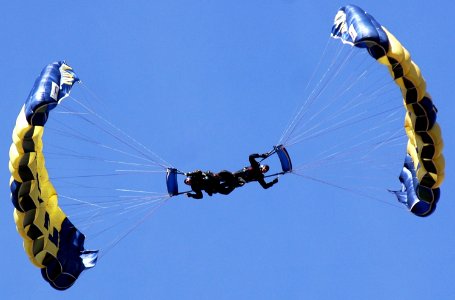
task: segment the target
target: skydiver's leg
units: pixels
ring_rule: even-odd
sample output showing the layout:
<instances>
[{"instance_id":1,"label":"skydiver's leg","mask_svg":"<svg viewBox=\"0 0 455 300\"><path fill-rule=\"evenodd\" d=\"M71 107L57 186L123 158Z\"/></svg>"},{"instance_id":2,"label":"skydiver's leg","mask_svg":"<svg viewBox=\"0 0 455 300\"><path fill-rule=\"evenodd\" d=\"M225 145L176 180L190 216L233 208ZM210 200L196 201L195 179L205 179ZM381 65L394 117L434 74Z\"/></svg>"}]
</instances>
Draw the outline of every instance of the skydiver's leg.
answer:
<instances>
[{"instance_id":1,"label":"skydiver's leg","mask_svg":"<svg viewBox=\"0 0 455 300\"><path fill-rule=\"evenodd\" d=\"M231 186L223 185L222 187L221 185L218 191L220 194L227 195L231 193L235 188L235 186Z\"/></svg>"},{"instance_id":2,"label":"skydiver's leg","mask_svg":"<svg viewBox=\"0 0 455 300\"><path fill-rule=\"evenodd\" d=\"M237 186L236 181L234 174L226 170L223 170L218 173L218 175L221 179L221 180L218 191L220 194L227 195L233 191Z\"/></svg>"},{"instance_id":3,"label":"skydiver's leg","mask_svg":"<svg viewBox=\"0 0 455 300\"><path fill-rule=\"evenodd\" d=\"M188 197L196 199L202 199L203 197L202 191L196 191L193 193L189 192L185 194L188 196Z\"/></svg>"}]
</instances>

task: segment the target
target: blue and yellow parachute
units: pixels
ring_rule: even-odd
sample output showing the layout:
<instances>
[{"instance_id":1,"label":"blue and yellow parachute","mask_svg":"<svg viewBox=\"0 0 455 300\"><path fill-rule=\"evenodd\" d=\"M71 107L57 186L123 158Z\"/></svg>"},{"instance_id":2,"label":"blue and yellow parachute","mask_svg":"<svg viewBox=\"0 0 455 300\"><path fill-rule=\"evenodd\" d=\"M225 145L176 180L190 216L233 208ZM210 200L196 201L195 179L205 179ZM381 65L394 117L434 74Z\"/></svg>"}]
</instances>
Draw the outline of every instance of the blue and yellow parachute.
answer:
<instances>
[{"instance_id":1,"label":"blue and yellow parachute","mask_svg":"<svg viewBox=\"0 0 455 300\"><path fill-rule=\"evenodd\" d=\"M360 8L352 4L339 9L335 17L332 29L332 37L341 39L341 41L359 48L366 48L370 55L380 63L386 66L394 80L401 90L406 111L404 126L408 138L407 153L404 165L399 177L402 187L400 191L395 191L398 200L407 206L412 213L419 216L428 216L435 210L440 194L440 187L444 178L444 158L442 154L443 144L440 127L436 121L437 110L432 101L430 96L426 90L426 84L418 66L412 61L409 53L393 35L370 15Z\"/></svg>"},{"instance_id":2,"label":"blue and yellow parachute","mask_svg":"<svg viewBox=\"0 0 455 300\"><path fill-rule=\"evenodd\" d=\"M45 67L36 81L17 119L13 134L13 142L11 146L9 168L11 173L10 186L16 225L18 231L22 237L25 251L33 264L40 268L44 278L53 287L60 290L68 289L84 270L95 266L99 252L85 249L85 236L70 221L59 205L57 192L49 178L44 159L42 139L46 122L52 110L67 96L78 79L71 67L64 62L55 62ZM394 36L371 16L357 6L349 5L340 9L336 15L332 29L332 37L358 48L365 48L374 59L386 66L401 91L406 112L404 125L408 140L406 159L399 178L402 186L400 191L394 191L399 201L405 204L413 214L420 216L428 216L435 210L440 194L440 187L444 178L444 158L442 154L443 143L440 128L436 120L437 110L426 90L426 84L417 65L412 61L409 53ZM277 152L283 171L274 175L289 173L293 170L289 155L283 145L279 143L270 154ZM179 195L177 180L178 170L174 168L167 168L167 185L169 196Z\"/></svg>"},{"instance_id":3,"label":"blue and yellow parachute","mask_svg":"<svg viewBox=\"0 0 455 300\"><path fill-rule=\"evenodd\" d=\"M89 251L84 248L85 236L73 225L59 206L57 193L49 178L43 154L43 144L42 139L45 125L51 110L55 108L61 100L68 96L73 85L78 79L70 66L62 62L55 62L45 67L36 81L17 119L12 138L13 142L10 149L10 158L9 167L11 174L10 184L11 192L11 199L15 208L14 215L17 229L23 239L24 248L31 262L41 269L42 275L55 289L62 290L69 288L75 281L82 271L95 265L98 251Z\"/></svg>"}]
</instances>

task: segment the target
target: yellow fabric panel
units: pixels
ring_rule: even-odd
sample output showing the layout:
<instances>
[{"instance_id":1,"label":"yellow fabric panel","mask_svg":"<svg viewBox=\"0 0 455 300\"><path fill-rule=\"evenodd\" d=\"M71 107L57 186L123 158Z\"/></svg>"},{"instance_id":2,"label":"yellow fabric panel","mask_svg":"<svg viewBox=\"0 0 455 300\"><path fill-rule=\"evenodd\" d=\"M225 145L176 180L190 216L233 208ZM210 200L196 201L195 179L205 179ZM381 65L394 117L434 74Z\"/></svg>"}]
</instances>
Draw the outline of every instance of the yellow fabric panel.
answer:
<instances>
[{"instance_id":1,"label":"yellow fabric panel","mask_svg":"<svg viewBox=\"0 0 455 300\"><path fill-rule=\"evenodd\" d=\"M389 50L387 54L389 56L393 57L396 61L400 62L404 60L406 55L407 55L407 51L398 41L393 34L391 34L383 25L382 28L386 33L388 37L389 41Z\"/></svg>"},{"instance_id":2,"label":"yellow fabric panel","mask_svg":"<svg viewBox=\"0 0 455 300\"><path fill-rule=\"evenodd\" d=\"M403 76L408 80L416 87L417 91L417 99L419 100L423 98L426 92L426 84L421 74L420 69L411 59L410 54L393 35L384 28L389 39L390 47L387 56L397 61L403 70ZM401 78L395 79L401 90L404 98L405 98L407 89L404 83L403 78L399 77ZM389 65L389 71L393 77L394 75L392 69L396 67Z\"/></svg>"},{"instance_id":3,"label":"yellow fabric panel","mask_svg":"<svg viewBox=\"0 0 455 300\"><path fill-rule=\"evenodd\" d=\"M442 150L443 144L440 127L436 122L433 127L428 131L426 132L430 137L433 141L429 145L434 145L435 151L435 152L432 159L436 159L438 157L442 155ZM416 135L416 140L417 144L418 152L421 152L423 147L425 147L427 144L424 143L419 135Z\"/></svg>"},{"instance_id":4,"label":"yellow fabric panel","mask_svg":"<svg viewBox=\"0 0 455 300\"><path fill-rule=\"evenodd\" d=\"M32 199L34 206L37 207L40 205L39 199L40 195L40 190L38 184L36 180L31 180L33 181L29 181L22 183L20 189L19 187L18 196L18 202L22 209L26 209L21 205L25 204L21 201L25 201L24 198L27 197L29 198L26 200L29 201L28 199Z\"/></svg>"},{"instance_id":5,"label":"yellow fabric panel","mask_svg":"<svg viewBox=\"0 0 455 300\"><path fill-rule=\"evenodd\" d=\"M409 140L409 142L414 148L418 145L417 144L415 137L414 127L409 113L406 113L405 117L404 128Z\"/></svg>"},{"instance_id":6,"label":"yellow fabric panel","mask_svg":"<svg viewBox=\"0 0 455 300\"><path fill-rule=\"evenodd\" d=\"M420 135L415 132L414 127L416 123L416 116L412 106L405 103L405 99L409 90L405 85L405 80L401 77L394 80L400 88L403 96L404 106L408 112L405 117L405 130L409 139L407 149L408 154L412 157L416 171L418 180L421 181L424 176L430 176L436 183L430 188L436 188L440 186L444 178L444 171L445 165L444 158L442 154L443 144L440 127L436 122L433 127L426 132L432 141L428 144L424 144ZM389 39L390 47L386 57L381 57L378 61L387 66L392 76L394 76L393 70L400 65L403 71L403 76L406 80L411 82L414 87L417 94L417 103L425 97L431 99L426 90L426 83L421 73L420 69L411 59L411 55L391 33L387 29L383 27ZM435 173L427 171L424 166L425 162L419 153L422 153L423 148L428 146L434 147L435 151L431 159L425 158L435 166L436 171ZM396 65L391 65L389 58L398 62Z\"/></svg>"},{"instance_id":7,"label":"yellow fabric panel","mask_svg":"<svg viewBox=\"0 0 455 300\"><path fill-rule=\"evenodd\" d=\"M413 104L412 106L411 104L407 105L405 104L406 109L408 112L409 116L411 120L412 121L410 121L413 127L415 127L417 119L417 116L414 110ZM428 121L428 117L426 114L426 118ZM427 131L430 128L426 128ZM423 107L422 110L424 110Z\"/></svg>"},{"instance_id":8,"label":"yellow fabric panel","mask_svg":"<svg viewBox=\"0 0 455 300\"><path fill-rule=\"evenodd\" d=\"M13 213L14 220L16 225L16 229L23 239L29 239L24 231L23 226L24 213L21 212L15 209Z\"/></svg>"},{"instance_id":9,"label":"yellow fabric panel","mask_svg":"<svg viewBox=\"0 0 455 300\"><path fill-rule=\"evenodd\" d=\"M50 238L49 240L49 234L48 234L33 242L35 249L35 247L38 243L40 244L36 247L36 251L34 251L34 257L36 261L40 264L43 264L44 260L45 259L47 254L48 254L56 258L57 257L58 249L57 245L54 244Z\"/></svg>"},{"instance_id":10,"label":"yellow fabric panel","mask_svg":"<svg viewBox=\"0 0 455 300\"><path fill-rule=\"evenodd\" d=\"M388 69L392 77L393 77L392 66L390 64L388 58L387 60L387 56L383 56L379 58L378 57L377 61L382 64L388 67Z\"/></svg>"},{"instance_id":11,"label":"yellow fabric panel","mask_svg":"<svg viewBox=\"0 0 455 300\"><path fill-rule=\"evenodd\" d=\"M437 171L437 178L434 187L440 187L445 178L445 159L443 155L439 155L434 161Z\"/></svg>"},{"instance_id":12,"label":"yellow fabric panel","mask_svg":"<svg viewBox=\"0 0 455 300\"><path fill-rule=\"evenodd\" d=\"M422 180L422 178L426 175L430 175L436 183L438 180L438 174L436 173L431 172L427 171L423 165L421 164L419 165L419 169L417 169L417 177L420 183ZM434 185L430 187L430 188L434 189L438 187L435 183Z\"/></svg>"},{"instance_id":13,"label":"yellow fabric panel","mask_svg":"<svg viewBox=\"0 0 455 300\"><path fill-rule=\"evenodd\" d=\"M49 214L49 213L46 209L46 203L42 202L37 209L30 210L25 213L16 213L17 227L21 229L19 231L24 238L24 241L32 241L32 243L25 243L27 253L32 255L31 259L34 264L41 265L47 253L50 254L56 258L58 250L57 245L51 241L50 236L54 234L54 229L56 221L60 221L60 225L62 220L51 220L54 216ZM34 239L31 239L28 234L32 231ZM57 213L57 217L61 217L61 213Z\"/></svg>"},{"instance_id":14,"label":"yellow fabric panel","mask_svg":"<svg viewBox=\"0 0 455 300\"><path fill-rule=\"evenodd\" d=\"M435 148L435 153L434 157L436 157L443 156L442 151L444 147L444 142L443 142L441 129L438 123L435 123L433 127L429 132L433 139Z\"/></svg>"},{"instance_id":15,"label":"yellow fabric panel","mask_svg":"<svg viewBox=\"0 0 455 300\"><path fill-rule=\"evenodd\" d=\"M408 140L407 148L407 152L411 157L414 164L414 168L417 170L418 168L420 159L417 153L416 148L411 142L412 141Z\"/></svg>"},{"instance_id":16,"label":"yellow fabric panel","mask_svg":"<svg viewBox=\"0 0 455 300\"><path fill-rule=\"evenodd\" d=\"M32 247L33 251L34 259L38 264L44 265L44 260L48 254L54 257L58 257L57 256L58 249L57 246L52 243L47 236L43 236L39 238L38 238L33 241L32 242Z\"/></svg>"},{"instance_id":17,"label":"yellow fabric panel","mask_svg":"<svg viewBox=\"0 0 455 300\"><path fill-rule=\"evenodd\" d=\"M435 153L431 159L436 169L436 173L431 173L424 169L422 163L417 171L417 176L420 181L426 173L430 174L433 179L435 180L435 184L430 188L436 188L440 186L444 178L445 161L442 153L442 149L443 145L440 126L436 122L433 127L427 133L430 137L432 139L432 143L429 145L434 145ZM424 143L419 135L416 135L417 149L418 152L421 153L423 148L428 145Z\"/></svg>"},{"instance_id":18,"label":"yellow fabric panel","mask_svg":"<svg viewBox=\"0 0 455 300\"><path fill-rule=\"evenodd\" d=\"M17 147L19 153L24 153L24 147L27 149L30 143L33 142L32 147L33 145L34 152L42 152L42 141L43 131L44 127L40 126L35 126L29 125L27 122L23 106L22 109L18 116L16 120L16 125L13 131L13 135L12 136L13 142Z\"/></svg>"},{"instance_id":19,"label":"yellow fabric panel","mask_svg":"<svg viewBox=\"0 0 455 300\"><path fill-rule=\"evenodd\" d=\"M414 163L414 166L417 172L417 177L419 181L427 174L428 174L434 179L435 183L432 188L436 188L440 186L444 179L444 171L445 165L444 156L442 155L443 143L441 135L441 130L439 125L435 123L431 130L427 131L427 133L434 142L430 145L434 145L435 150L435 154L431 160L436 168L436 173L431 173L427 171L424 167L422 163L419 163L422 159L418 153L421 153L424 146L426 146L419 135L415 133L413 129L411 117L407 113L405 120L405 129L407 134L409 138L407 149L408 154L411 156Z\"/></svg>"},{"instance_id":20,"label":"yellow fabric panel","mask_svg":"<svg viewBox=\"0 0 455 300\"><path fill-rule=\"evenodd\" d=\"M62 223L67 216L66 215L61 208L57 206L57 197L56 195L52 197L46 202L46 210L48 213L50 217L49 231L53 231L54 228L58 230L60 233Z\"/></svg>"},{"instance_id":21,"label":"yellow fabric panel","mask_svg":"<svg viewBox=\"0 0 455 300\"><path fill-rule=\"evenodd\" d=\"M41 197L47 201L48 201L49 198L53 197L57 197L57 193L54 187L50 181L49 178L48 172L45 166L45 162L44 155L40 152L41 153L37 153L37 160L38 178L40 183L41 189Z\"/></svg>"},{"instance_id":22,"label":"yellow fabric panel","mask_svg":"<svg viewBox=\"0 0 455 300\"><path fill-rule=\"evenodd\" d=\"M40 263L35 257L33 253L33 240L29 239L24 239L23 243L23 247L25 252L29 259L36 267L41 268L46 267Z\"/></svg>"},{"instance_id":23,"label":"yellow fabric panel","mask_svg":"<svg viewBox=\"0 0 455 300\"><path fill-rule=\"evenodd\" d=\"M37 242L33 241L30 237L27 236L26 231L28 230L29 226L24 230L24 218L25 214L15 210L14 213L14 219L17 226L17 230L23 239L23 243L24 249L31 262L39 268L43 268L42 262L47 252L48 253L55 257L57 256L58 248L48 237L54 233L54 228L58 231L60 231L62 223L65 217L65 215L59 207L52 207L51 212L47 211L49 214L49 218L48 229L45 228L45 222L44 224L46 210L44 209L45 205L43 202L41 209L34 210L30 213L34 218L32 224L40 228L42 235Z\"/></svg>"},{"instance_id":24,"label":"yellow fabric panel","mask_svg":"<svg viewBox=\"0 0 455 300\"><path fill-rule=\"evenodd\" d=\"M48 173L45 167L45 161L43 153L37 153L37 166L40 185L41 195L41 199L44 200L44 205L43 209L49 214L50 221L49 227L49 231L52 232L54 227L59 231L60 231L62 223L66 217L62 210L58 206L58 196L56 191L53 185L49 179Z\"/></svg>"},{"instance_id":25,"label":"yellow fabric panel","mask_svg":"<svg viewBox=\"0 0 455 300\"><path fill-rule=\"evenodd\" d=\"M36 266L40 268L44 267L41 263L37 261L33 253L33 240L28 237L25 232L22 223L23 225L24 219L24 213L20 212L15 209L14 212L14 218L16 225L17 230L23 239L23 247L30 261Z\"/></svg>"},{"instance_id":26,"label":"yellow fabric panel","mask_svg":"<svg viewBox=\"0 0 455 300\"><path fill-rule=\"evenodd\" d=\"M19 176L16 168L14 168L13 164L10 158L9 164L9 170L11 174L11 180L15 180L19 182L21 182L20 176ZM10 147L10 151L9 153L11 159L11 157L15 157L17 152L15 147L13 145Z\"/></svg>"},{"instance_id":27,"label":"yellow fabric panel","mask_svg":"<svg viewBox=\"0 0 455 300\"><path fill-rule=\"evenodd\" d=\"M13 131L13 143L10 148L10 158L9 167L12 175L10 183L13 179L21 183L18 193L18 198L19 206L24 197L27 197L27 201L32 200L36 209L29 209L28 211L22 212L15 210L14 214L17 230L24 240L24 248L31 262L38 267L43 268L43 261L47 253L56 257L58 252L58 248L50 238L54 234L55 230L60 231L62 223L66 217L62 210L58 207L58 199L56 191L49 179L48 173L45 164L45 160L42 151L43 147L42 138L44 132L44 128L40 126L33 126L29 125L25 117L23 108L16 121L16 126ZM25 181L23 177L32 175L32 178L28 178ZM32 240L28 234L36 239ZM58 240L58 236L53 238ZM22 169L21 173L18 168ZM32 205L27 203L29 207Z\"/></svg>"},{"instance_id":28,"label":"yellow fabric panel","mask_svg":"<svg viewBox=\"0 0 455 300\"><path fill-rule=\"evenodd\" d=\"M12 176L15 180L19 182L23 182L23 181L20 174L19 173L19 166L23 157L23 154L18 153L18 149L13 143L10 148L9 157L10 155L9 168Z\"/></svg>"},{"instance_id":29,"label":"yellow fabric panel","mask_svg":"<svg viewBox=\"0 0 455 300\"><path fill-rule=\"evenodd\" d=\"M42 215L40 219L40 213L43 214L43 211L38 208L34 209L32 209L25 212L24 213L24 217L22 225L25 233L31 238L33 239L32 236L37 237L41 236L46 233L42 232L48 230L43 226L44 224L44 215ZM41 220L42 218L42 222L40 222Z\"/></svg>"},{"instance_id":30,"label":"yellow fabric panel","mask_svg":"<svg viewBox=\"0 0 455 300\"><path fill-rule=\"evenodd\" d=\"M418 101L419 101L425 97L426 93L426 82L424 79L419 67L412 61L410 61L411 68L410 68L408 72L405 73L405 76L408 80L412 81L416 88L418 92Z\"/></svg>"},{"instance_id":31,"label":"yellow fabric panel","mask_svg":"<svg viewBox=\"0 0 455 300\"><path fill-rule=\"evenodd\" d=\"M35 246L35 240L38 239L43 236L41 231L41 235L33 239L28 236L27 234L31 228L34 224L36 214L35 210L32 210L25 213L18 214L24 216L18 220L23 222L23 230L25 234L24 241L24 249L31 262L36 265L38 266L42 266L42 261L38 260L35 256L34 250Z\"/></svg>"},{"instance_id":32,"label":"yellow fabric panel","mask_svg":"<svg viewBox=\"0 0 455 300\"><path fill-rule=\"evenodd\" d=\"M17 164L17 168L22 167L22 168L27 167L27 169L31 172L25 172L23 169L22 172L18 172L19 177L23 180L20 181L29 180L36 180L37 178L37 171L38 169L36 157L36 153L34 152L30 152L28 153L24 153L23 155L19 156L17 160L13 162L13 166L16 162ZM27 179L28 174L29 175L33 176L32 177Z\"/></svg>"},{"instance_id":33,"label":"yellow fabric panel","mask_svg":"<svg viewBox=\"0 0 455 300\"><path fill-rule=\"evenodd\" d=\"M419 102L425 95L426 93L426 82L421 74L420 69L414 62L409 59L402 62L400 66L403 66L404 71L404 77L408 80L412 82L417 91L417 98ZM403 96L405 96L405 92L407 89L405 86L402 78L395 80L402 90Z\"/></svg>"}]
</instances>

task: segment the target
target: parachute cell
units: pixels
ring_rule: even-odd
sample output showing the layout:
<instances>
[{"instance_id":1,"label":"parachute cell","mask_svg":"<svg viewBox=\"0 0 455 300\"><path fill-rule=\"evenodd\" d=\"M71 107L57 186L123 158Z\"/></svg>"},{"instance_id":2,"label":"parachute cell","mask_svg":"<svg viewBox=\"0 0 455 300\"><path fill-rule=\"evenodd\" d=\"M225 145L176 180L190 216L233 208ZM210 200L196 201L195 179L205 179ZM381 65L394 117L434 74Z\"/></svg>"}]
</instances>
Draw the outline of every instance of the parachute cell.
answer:
<instances>
[{"instance_id":1,"label":"parachute cell","mask_svg":"<svg viewBox=\"0 0 455 300\"><path fill-rule=\"evenodd\" d=\"M75 281L82 271L95 265L98 251L89 251L84 248L85 237L70 221L58 204L58 195L49 178L44 159L42 138L45 125L51 110L57 106L64 98L68 96L73 85L78 79L70 66L62 62L55 62L45 67L37 79L17 119L13 134L13 142L10 149L10 158L9 167L11 174L10 186L12 202L15 208L14 214L17 230L24 240L24 248L32 263L41 269L42 275L55 289L62 290L69 288Z\"/></svg>"},{"instance_id":2,"label":"parachute cell","mask_svg":"<svg viewBox=\"0 0 455 300\"><path fill-rule=\"evenodd\" d=\"M331 35L343 42L359 48L366 48L370 55L388 68L390 74L400 89L402 94L406 111L405 122L405 130L408 137L407 153L403 169L399 177L402 186L400 191L394 191L399 201L405 204L411 212L419 216L428 216L433 212L439 199L440 192L439 188L444 178L444 158L442 154L443 143L439 126L436 122L437 110L426 90L426 84L418 66L412 61L409 53L393 35L370 15L357 6L349 5L340 9L335 17Z\"/></svg>"}]
</instances>

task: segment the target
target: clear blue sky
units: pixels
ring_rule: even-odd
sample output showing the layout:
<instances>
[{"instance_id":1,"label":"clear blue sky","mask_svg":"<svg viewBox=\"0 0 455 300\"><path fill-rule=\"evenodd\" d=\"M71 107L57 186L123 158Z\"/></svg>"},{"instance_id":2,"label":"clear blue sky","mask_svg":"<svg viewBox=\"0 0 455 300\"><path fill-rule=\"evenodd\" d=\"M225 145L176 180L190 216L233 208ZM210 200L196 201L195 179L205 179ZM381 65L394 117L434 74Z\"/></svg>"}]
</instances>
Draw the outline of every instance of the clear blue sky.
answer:
<instances>
[{"instance_id":1,"label":"clear blue sky","mask_svg":"<svg viewBox=\"0 0 455 300\"><path fill-rule=\"evenodd\" d=\"M446 176L437 212L427 219L418 218L395 206L392 197L383 202L367 199L320 183L294 176L281 177L278 185L267 191L252 185L234 192L227 197L217 196L196 201L181 197L171 199L102 258L95 268L84 273L72 288L64 292L54 291L41 277L39 270L28 261L12 217L13 207L9 199L8 151L15 119L36 77L44 65L56 60L66 59L88 87L107 105L109 120L180 169L236 169L246 164L248 153L268 151L277 141L296 106L327 42L333 18L339 7L350 3L340 1L258 0L246 1L54 1L9 1L2 6L0 64L1 115L0 142L4 165L1 175L0 228L3 274L0 280L0 299L336 299L455 299L455 257L454 216L454 180L451 174L454 150L453 97L453 12L455 8L453 1L359 1L355 3L368 11L394 34L410 52L424 74L428 88L439 111L438 120L441 125L445 142ZM307 145L315 152L326 145L315 143ZM269 117L258 123L257 118L265 115Z\"/></svg>"}]
</instances>

